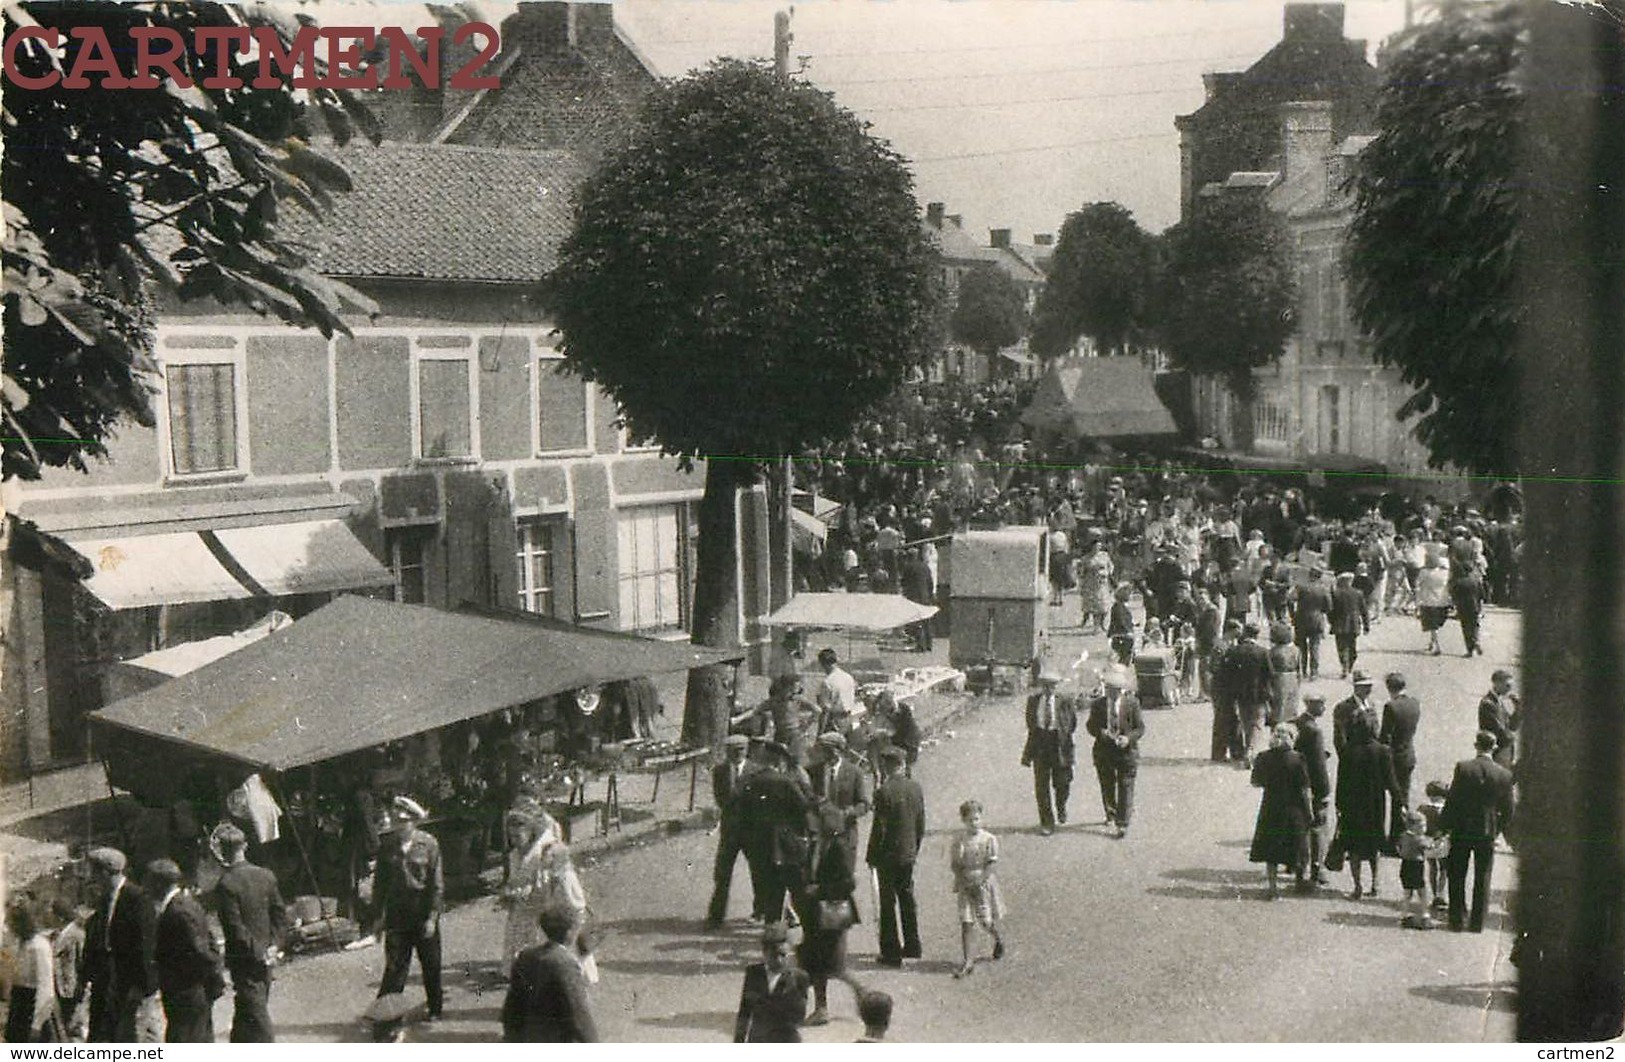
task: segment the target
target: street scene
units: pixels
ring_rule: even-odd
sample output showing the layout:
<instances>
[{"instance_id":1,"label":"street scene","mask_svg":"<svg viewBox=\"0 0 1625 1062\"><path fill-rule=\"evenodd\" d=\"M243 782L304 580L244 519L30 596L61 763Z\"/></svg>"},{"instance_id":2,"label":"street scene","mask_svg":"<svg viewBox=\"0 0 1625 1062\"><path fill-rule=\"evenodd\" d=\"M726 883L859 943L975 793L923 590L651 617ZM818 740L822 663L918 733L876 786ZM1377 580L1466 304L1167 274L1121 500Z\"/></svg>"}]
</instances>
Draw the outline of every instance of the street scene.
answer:
<instances>
[{"instance_id":1,"label":"street scene","mask_svg":"<svg viewBox=\"0 0 1625 1062\"><path fill-rule=\"evenodd\" d=\"M1563 300L1529 286L1530 172L1580 158L1532 73L1580 55L1561 107L1604 96L1582 75L1620 51L1596 19L1508 3L1332 2L860 5L567 0L451 5L24 2L6 8L4 407L0 540L0 986L7 1043L915 1042L1464 1043L1614 1037L1625 1011L1611 819L1613 717L1572 706L1610 703L1603 633L1552 650L1556 630L1609 631L1606 593L1549 594L1558 541L1614 510L1555 501L1554 484L1606 491L1607 474L1525 476L1521 456L1552 441L1518 421L1526 400L1608 422L1607 386L1579 353L1543 380L1526 373L1528 321ZM1552 397L1554 379L1600 403L1594 416Z\"/></svg>"}]
</instances>

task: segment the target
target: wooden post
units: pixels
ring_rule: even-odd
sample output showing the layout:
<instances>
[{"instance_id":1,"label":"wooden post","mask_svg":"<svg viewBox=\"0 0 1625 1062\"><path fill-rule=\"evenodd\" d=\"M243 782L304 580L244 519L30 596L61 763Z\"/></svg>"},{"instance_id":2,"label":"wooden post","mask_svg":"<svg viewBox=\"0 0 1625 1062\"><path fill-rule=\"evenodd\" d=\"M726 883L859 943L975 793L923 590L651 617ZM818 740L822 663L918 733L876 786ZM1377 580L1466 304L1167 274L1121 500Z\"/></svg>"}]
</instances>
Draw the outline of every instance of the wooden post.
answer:
<instances>
[{"instance_id":1,"label":"wooden post","mask_svg":"<svg viewBox=\"0 0 1625 1062\"><path fill-rule=\"evenodd\" d=\"M1520 301L1528 310L1518 339L1523 408L1518 457L1525 477L1527 536L1523 564L1525 706L1514 835L1520 874L1515 911L1520 934L1517 1037L1522 1041L1592 1041L1617 1037L1625 1020L1625 716L1619 706L1619 679L1625 666L1625 425L1625 393L1625 108L1617 87L1625 81L1625 38L1617 5L1573 6L1526 0L1532 41L1518 78L1526 88L1519 238Z\"/></svg>"}]
</instances>

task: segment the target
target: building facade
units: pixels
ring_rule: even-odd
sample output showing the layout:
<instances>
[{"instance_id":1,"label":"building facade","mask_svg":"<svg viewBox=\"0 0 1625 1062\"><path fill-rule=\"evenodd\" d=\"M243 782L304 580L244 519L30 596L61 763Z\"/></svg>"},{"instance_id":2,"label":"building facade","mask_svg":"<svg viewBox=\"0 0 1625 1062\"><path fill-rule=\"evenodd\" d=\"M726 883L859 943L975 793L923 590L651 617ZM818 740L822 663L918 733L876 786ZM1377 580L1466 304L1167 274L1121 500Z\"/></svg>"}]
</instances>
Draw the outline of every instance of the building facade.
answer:
<instances>
[{"instance_id":1,"label":"building facade","mask_svg":"<svg viewBox=\"0 0 1625 1062\"><path fill-rule=\"evenodd\" d=\"M957 301L959 287L965 276L977 268L990 265L1011 277L1024 293L1027 312L1030 316L1046 278L1042 267L1054 250L1047 234L1036 235L1032 246L1014 244L1010 229L990 230L988 244L981 245L964 229L962 216L946 214L945 203L928 203L924 228L941 255L941 279L950 307ZM991 358L951 341L926 374L934 382L954 380L977 385L995 379L1037 379L1042 368L1030 352L1026 336Z\"/></svg>"},{"instance_id":2,"label":"building facade","mask_svg":"<svg viewBox=\"0 0 1625 1062\"><path fill-rule=\"evenodd\" d=\"M6 595L0 772L11 777L92 756L84 716L107 702L112 665L150 652L243 629L274 610L299 618L341 592L361 592L445 609L471 604L521 609L595 627L681 638L690 621L703 468L687 473L656 449L628 444L612 400L566 368L535 294L570 223L569 200L593 147L625 130L634 98L619 79L593 98L622 102L618 125L595 107L586 140L544 151L439 143L389 143L335 151L356 185L319 226L307 222L319 268L375 300L381 312L348 318L352 334L328 338L253 314L192 305L162 305L156 326L155 426L124 425L86 475L58 469L13 491L11 547L2 574ZM520 14L565 35L556 40L516 34L508 68L522 113L535 114L546 78L523 76L523 61L592 65L571 57L571 35L591 25L596 48L613 48L608 5L526 4ZM461 129L516 128L498 118L505 89L460 101ZM739 498L744 558L766 543L766 496L750 491ZM740 606L739 629L754 640L768 603L765 587Z\"/></svg>"}]
</instances>

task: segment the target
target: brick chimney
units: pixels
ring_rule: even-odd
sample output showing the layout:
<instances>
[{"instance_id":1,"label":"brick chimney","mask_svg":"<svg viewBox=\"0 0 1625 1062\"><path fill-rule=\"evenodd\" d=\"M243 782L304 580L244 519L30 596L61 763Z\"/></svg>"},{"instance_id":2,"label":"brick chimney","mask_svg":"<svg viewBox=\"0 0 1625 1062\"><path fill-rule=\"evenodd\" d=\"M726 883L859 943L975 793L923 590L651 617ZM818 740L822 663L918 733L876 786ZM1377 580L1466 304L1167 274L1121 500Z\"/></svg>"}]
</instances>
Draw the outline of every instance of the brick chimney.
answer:
<instances>
[{"instance_id":1,"label":"brick chimney","mask_svg":"<svg viewBox=\"0 0 1625 1062\"><path fill-rule=\"evenodd\" d=\"M1007 228L989 230L991 247L1007 249L1011 246L1012 229Z\"/></svg>"},{"instance_id":2,"label":"brick chimney","mask_svg":"<svg viewBox=\"0 0 1625 1062\"><path fill-rule=\"evenodd\" d=\"M1334 148L1333 123L1333 102L1324 100L1288 102L1281 105L1282 125L1282 180L1289 189L1304 189L1305 201L1318 205L1326 201L1328 194L1327 161Z\"/></svg>"},{"instance_id":3,"label":"brick chimney","mask_svg":"<svg viewBox=\"0 0 1625 1062\"><path fill-rule=\"evenodd\" d=\"M932 202L927 204L926 211L926 223L933 228L939 230L943 227L945 212L945 204L941 202Z\"/></svg>"},{"instance_id":4,"label":"brick chimney","mask_svg":"<svg viewBox=\"0 0 1625 1062\"><path fill-rule=\"evenodd\" d=\"M1207 72L1202 75L1205 92L1205 102L1210 102L1226 91L1244 76L1242 72L1228 71L1226 72Z\"/></svg>"},{"instance_id":5,"label":"brick chimney","mask_svg":"<svg viewBox=\"0 0 1625 1062\"><path fill-rule=\"evenodd\" d=\"M1288 41L1301 40L1339 40L1344 37L1345 11L1343 3L1287 3L1284 8L1283 23L1283 39Z\"/></svg>"}]
</instances>

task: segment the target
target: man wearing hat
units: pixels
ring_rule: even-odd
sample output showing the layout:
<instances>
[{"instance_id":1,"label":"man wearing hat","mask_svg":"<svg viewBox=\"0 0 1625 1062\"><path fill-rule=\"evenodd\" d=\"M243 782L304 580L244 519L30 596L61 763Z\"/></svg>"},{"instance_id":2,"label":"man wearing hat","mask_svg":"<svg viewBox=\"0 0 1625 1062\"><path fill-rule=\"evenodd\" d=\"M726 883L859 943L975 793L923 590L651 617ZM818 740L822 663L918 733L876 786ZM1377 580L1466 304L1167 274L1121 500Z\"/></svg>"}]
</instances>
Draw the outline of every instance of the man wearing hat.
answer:
<instances>
[{"instance_id":1,"label":"man wearing hat","mask_svg":"<svg viewBox=\"0 0 1625 1062\"><path fill-rule=\"evenodd\" d=\"M1114 828L1116 838L1126 837L1132 815L1135 783L1138 766L1138 742L1145 732L1143 718L1137 697L1128 691L1129 677L1125 669L1114 665L1103 674L1104 693L1091 701L1086 729L1094 738L1093 759L1099 780L1107 825Z\"/></svg>"},{"instance_id":2,"label":"man wearing hat","mask_svg":"<svg viewBox=\"0 0 1625 1062\"><path fill-rule=\"evenodd\" d=\"M152 1042L156 1040L159 982L155 956L156 938L155 909L142 889L126 878L127 857L119 850L100 846L87 853L93 884L99 895L96 909L87 925L84 963L85 979L92 984L89 1013L89 1041L94 1042Z\"/></svg>"},{"instance_id":3,"label":"man wearing hat","mask_svg":"<svg viewBox=\"0 0 1625 1062\"><path fill-rule=\"evenodd\" d=\"M1342 677L1346 678L1353 669L1358 656L1357 639L1369 622L1366 613L1366 598L1354 584L1355 574L1351 571L1343 571L1336 576L1336 587L1333 592L1330 613L1330 625L1336 645Z\"/></svg>"},{"instance_id":4,"label":"man wearing hat","mask_svg":"<svg viewBox=\"0 0 1625 1062\"><path fill-rule=\"evenodd\" d=\"M713 767L711 773L712 789L719 822L719 836L713 872L714 887L705 924L708 929L718 929L724 922L735 864L744 847L740 801L745 775L749 769L747 761L750 739L743 734L733 734L724 739L725 760ZM753 890L752 916L761 915Z\"/></svg>"},{"instance_id":5,"label":"man wearing hat","mask_svg":"<svg viewBox=\"0 0 1625 1062\"><path fill-rule=\"evenodd\" d=\"M757 912L770 924L779 922L784 916L785 897L800 884L808 853L808 816L817 802L788 749L774 741L764 741L765 763L745 773L737 803L743 848L751 873Z\"/></svg>"},{"instance_id":6,"label":"man wearing hat","mask_svg":"<svg viewBox=\"0 0 1625 1062\"><path fill-rule=\"evenodd\" d=\"M1231 696L1234 700L1238 725L1231 731L1235 742L1230 751L1232 759L1250 765L1264 734L1264 723L1273 689L1274 668L1267 649L1258 642L1260 628L1255 622L1243 623L1239 638L1227 656Z\"/></svg>"},{"instance_id":7,"label":"man wearing hat","mask_svg":"<svg viewBox=\"0 0 1625 1062\"><path fill-rule=\"evenodd\" d=\"M419 823L427 817L426 809L408 797L396 796L391 807L391 835L381 846L376 875L375 904L385 944L385 966L378 993L380 997L404 990L414 951L417 955L426 996L428 1021L439 1020L443 1005L442 972L442 947L439 922L443 910L444 888L441 854L436 838L418 829Z\"/></svg>"},{"instance_id":8,"label":"man wearing hat","mask_svg":"<svg viewBox=\"0 0 1625 1062\"><path fill-rule=\"evenodd\" d=\"M762 962L747 965L735 1025L733 1043L801 1043L799 1027L807 1014L810 979L806 973L788 963L788 937L784 927L776 923L765 927L762 933Z\"/></svg>"},{"instance_id":9,"label":"man wearing hat","mask_svg":"<svg viewBox=\"0 0 1625 1062\"><path fill-rule=\"evenodd\" d=\"M175 1043L213 1043L215 1038L212 1019L213 1001L223 992L224 978L220 968L221 960L213 947L206 915L196 900L181 888L182 873L178 865L170 859L156 859L147 866L144 879L148 894L156 898L155 961L158 973L166 1025L165 1041Z\"/></svg>"},{"instance_id":10,"label":"man wearing hat","mask_svg":"<svg viewBox=\"0 0 1625 1062\"><path fill-rule=\"evenodd\" d=\"M1323 583L1324 569L1317 565L1310 568L1307 582L1296 589L1292 596L1292 612L1295 641L1300 651L1302 673L1312 679L1318 677L1320 658L1320 644L1327 627L1327 616L1332 606L1331 595Z\"/></svg>"},{"instance_id":11,"label":"man wearing hat","mask_svg":"<svg viewBox=\"0 0 1625 1062\"><path fill-rule=\"evenodd\" d=\"M868 771L852 763L846 755L848 744L846 738L838 732L831 731L819 735L815 743L809 771L813 792L820 804L835 807L844 819L844 839L852 864L856 865L858 832L860 819L869 813L872 800L872 788Z\"/></svg>"},{"instance_id":12,"label":"man wearing hat","mask_svg":"<svg viewBox=\"0 0 1625 1062\"><path fill-rule=\"evenodd\" d=\"M211 848L224 869L215 888L214 897L225 940L225 962L231 976L234 1012L230 1036L231 1042L276 1042L268 1007L273 968L287 924L286 907L273 873L246 860L246 838L242 830L229 823L218 826L211 836Z\"/></svg>"},{"instance_id":13,"label":"man wearing hat","mask_svg":"<svg viewBox=\"0 0 1625 1062\"><path fill-rule=\"evenodd\" d=\"M1331 792L1331 781L1327 767L1329 756L1321 724L1326 708L1325 694L1316 691L1303 694L1304 711L1293 721L1298 731L1294 747L1304 761L1310 782L1313 816L1309 833L1310 849L1310 864L1306 887L1324 886L1330 883L1322 869L1325 843L1324 833L1327 823L1327 810Z\"/></svg>"},{"instance_id":14,"label":"man wearing hat","mask_svg":"<svg viewBox=\"0 0 1625 1062\"><path fill-rule=\"evenodd\" d=\"M1371 676L1363 670L1355 670L1352 675L1353 694L1337 704L1333 710L1333 748L1340 758L1349 739L1350 730L1357 716L1363 717L1372 735L1378 734L1380 730L1379 714L1371 698L1374 682Z\"/></svg>"},{"instance_id":15,"label":"man wearing hat","mask_svg":"<svg viewBox=\"0 0 1625 1062\"><path fill-rule=\"evenodd\" d=\"M1053 834L1057 820L1064 825L1068 817L1066 808L1075 764L1074 736L1077 724L1076 705L1072 697L1058 693L1061 676L1047 665L1038 678L1040 690L1028 697L1025 716L1027 734L1020 764L1032 767L1041 834Z\"/></svg>"},{"instance_id":16,"label":"man wearing hat","mask_svg":"<svg viewBox=\"0 0 1625 1062\"><path fill-rule=\"evenodd\" d=\"M1490 731L1480 729L1475 738L1475 758L1458 762L1440 819L1440 828L1451 838L1447 863L1450 929L1458 932L1466 928L1476 933L1482 931L1490 889L1496 837L1504 831L1515 810L1512 772L1494 760L1498 737ZM1473 891L1470 914L1467 909L1466 880L1469 859L1473 865Z\"/></svg>"},{"instance_id":17,"label":"man wearing hat","mask_svg":"<svg viewBox=\"0 0 1625 1062\"><path fill-rule=\"evenodd\" d=\"M879 755L882 782L874 797L874 816L865 859L878 878L878 909L879 963L888 966L900 966L904 959L922 957L913 877L914 868L925 832L925 807L922 787L905 773L905 752L889 745Z\"/></svg>"}]
</instances>

